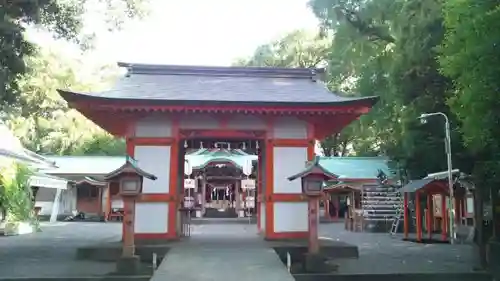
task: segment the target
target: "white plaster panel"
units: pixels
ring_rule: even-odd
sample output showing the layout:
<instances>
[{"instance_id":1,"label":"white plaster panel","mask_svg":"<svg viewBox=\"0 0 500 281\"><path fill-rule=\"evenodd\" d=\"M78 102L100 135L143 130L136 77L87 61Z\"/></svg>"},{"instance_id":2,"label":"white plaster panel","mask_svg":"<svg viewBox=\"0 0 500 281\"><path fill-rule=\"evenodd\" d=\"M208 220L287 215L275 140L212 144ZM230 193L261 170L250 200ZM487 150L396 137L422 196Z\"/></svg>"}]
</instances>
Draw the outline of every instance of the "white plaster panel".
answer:
<instances>
[{"instance_id":1,"label":"white plaster panel","mask_svg":"<svg viewBox=\"0 0 500 281\"><path fill-rule=\"evenodd\" d=\"M56 193L57 189L53 188L44 188L42 187L38 189L35 200L38 201L48 201L52 202L54 200Z\"/></svg>"},{"instance_id":2,"label":"white plaster panel","mask_svg":"<svg viewBox=\"0 0 500 281\"><path fill-rule=\"evenodd\" d=\"M265 121L255 116L247 115L236 115L231 117L227 124L228 128L232 129L249 130L265 130L267 127Z\"/></svg>"},{"instance_id":3,"label":"white plaster panel","mask_svg":"<svg viewBox=\"0 0 500 281\"><path fill-rule=\"evenodd\" d=\"M219 122L212 116L205 114L191 114L181 118L179 122L179 127L183 129L215 129L219 128Z\"/></svg>"},{"instance_id":4,"label":"white plaster panel","mask_svg":"<svg viewBox=\"0 0 500 281\"><path fill-rule=\"evenodd\" d=\"M168 203L164 202L137 202L135 208L135 225L134 225L136 233L164 233L168 232L168 210L169 212Z\"/></svg>"},{"instance_id":5,"label":"white plaster panel","mask_svg":"<svg viewBox=\"0 0 500 281\"><path fill-rule=\"evenodd\" d=\"M274 202L274 232L287 232L308 231L308 202Z\"/></svg>"},{"instance_id":6,"label":"white plaster panel","mask_svg":"<svg viewBox=\"0 0 500 281\"><path fill-rule=\"evenodd\" d=\"M283 139L307 139L307 129L308 125L307 122L301 120L294 117L281 117L273 120L273 128L274 138Z\"/></svg>"},{"instance_id":7,"label":"white plaster panel","mask_svg":"<svg viewBox=\"0 0 500 281\"><path fill-rule=\"evenodd\" d=\"M266 227L266 208L265 203L261 203L260 206L260 227L262 231L265 231Z\"/></svg>"},{"instance_id":8,"label":"white plaster panel","mask_svg":"<svg viewBox=\"0 0 500 281\"><path fill-rule=\"evenodd\" d=\"M273 168L274 166L273 189L273 193L302 193L301 180L297 179L290 182L287 178L303 170L307 159L307 147L274 147Z\"/></svg>"},{"instance_id":9,"label":"white plaster panel","mask_svg":"<svg viewBox=\"0 0 500 281\"><path fill-rule=\"evenodd\" d=\"M170 167L170 162L171 146L135 146L134 157L137 161L139 167L149 173L153 174L158 178L154 181L148 179L144 179L143 186L143 193L169 193Z\"/></svg>"},{"instance_id":10,"label":"white plaster panel","mask_svg":"<svg viewBox=\"0 0 500 281\"><path fill-rule=\"evenodd\" d=\"M53 205L57 189L47 188L40 188L37 194L35 203L35 207L41 207L40 215L51 215ZM72 192L72 190L62 190L59 207L59 214L69 214L73 209L71 205L67 202L71 203L76 196L76 193Z\"/></svg>"},{"instance_id":11,"label":"white plaster panel","mask_svg":"<svg viewBox=\"0 0 500 281\"><path fill-rule=\"evenodd\" d=\"M168 137L172 136L172 124L171 120L166 117L155 116L153 117L148 117L140 120L136 122L135 127L135 137Z\"/></svg>"}]
</instances>

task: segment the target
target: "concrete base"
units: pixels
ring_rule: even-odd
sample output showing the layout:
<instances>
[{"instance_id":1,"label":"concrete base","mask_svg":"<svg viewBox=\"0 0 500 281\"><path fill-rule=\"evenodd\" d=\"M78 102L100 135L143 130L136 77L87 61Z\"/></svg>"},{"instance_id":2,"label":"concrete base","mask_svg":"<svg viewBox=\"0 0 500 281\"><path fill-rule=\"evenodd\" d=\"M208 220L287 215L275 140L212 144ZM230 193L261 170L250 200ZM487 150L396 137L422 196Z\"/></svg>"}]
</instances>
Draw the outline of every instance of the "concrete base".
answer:
<instances>
[{"instance_id":1,"label":"concrete base","mask_svg":"<svg viewBox=\"0 0 500 281\"><path fill-rule=\"evenodd\" d=\"M35 226L34 226L29 222L6 222L4 226L3 231L3 235L10 236L28 234L35 232Z\"/></svg>"},{"instance_id":2,"label":"concrete base","mask_svg":"<svg viewBox=\"0 0 500 281\"><path fill-rule=\"evenodd\" d=\"M488 242L488 246L489 250L487 252L487 258L490 270L494 277L498 280L500 280L500 266L498 266L500 263L500 241L495 240L491 240Z\"/></svg>"},{"instance_id":3,"label":"concrete base","mask_svg":"<svg viewBox=\"0 0 500 281\"><path fill-rule=\"evenodd\" d=\"M441 281L445 280L462 281L490 281L492 280L490 275L485 273L410 273L388 274L320 274L309 274L306 273L302 274L293 274L295 281L333 281L331 280L340 281L419 281L423 280L430 281Z\"/></svg>"},{"instance_id":4,"label":"concrete base","mask_svg":"<svg viewBox=\"0 0 500 281\"><path fill-rule=\"evenodd\" d=\"M308 253L305 257L304 266L303 266L306 272L313 273L329 273L334 272L339 268L333 264L328 263L328 259L323 256L324 255L318 254L312 254Z\"/></svg>"},{"instance_id":5,"label":"concrete base","mask_svg":"<svg viewBox=\"0 0 500 281\"><path fill-rule=\"evenodd\" d=\"M140 273L140 268L141 270L140 263L140 256L124 257L123 256L118 259L116 269L117 274L130 275L135 275Z\"/></svg>"},{"instance_id":6,"label":"concrete base","mask_svg":"<svg viewBox=\"0 0 500 281\"><path fill-rule=\"evenodd\" d=\"M290 239L288 240L277 240L267 241L268 245L275 250L282 261L286 261L287 252L292 256L292 260L303 263L308 251L308 241L305 239ZM320 255L327 259L346 258L359 258L358 246L338 241L320 239Z\"/></svg>"}]
</instances>

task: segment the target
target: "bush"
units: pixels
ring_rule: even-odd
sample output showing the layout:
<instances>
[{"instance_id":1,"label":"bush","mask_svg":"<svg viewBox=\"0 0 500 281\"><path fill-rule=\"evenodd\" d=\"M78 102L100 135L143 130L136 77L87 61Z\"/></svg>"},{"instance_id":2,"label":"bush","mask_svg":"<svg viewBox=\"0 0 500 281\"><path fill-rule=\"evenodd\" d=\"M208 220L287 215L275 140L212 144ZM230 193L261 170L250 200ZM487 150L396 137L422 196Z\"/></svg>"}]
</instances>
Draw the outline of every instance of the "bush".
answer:
<instances>
[{"instance_id":1,"label":"bush","mask_svg":"<svg viewBox=\"0 0 500 281\"><path fill-rule=\"evenodd\" d=\"M34 207L33 193L30 184L30 178L33 174L32 170L25 165L15 163L0 169L0 202L7 215L7 221L22 221L31 222L37 225L37 220L33 213Z\"/></svg>"}]
</instances>

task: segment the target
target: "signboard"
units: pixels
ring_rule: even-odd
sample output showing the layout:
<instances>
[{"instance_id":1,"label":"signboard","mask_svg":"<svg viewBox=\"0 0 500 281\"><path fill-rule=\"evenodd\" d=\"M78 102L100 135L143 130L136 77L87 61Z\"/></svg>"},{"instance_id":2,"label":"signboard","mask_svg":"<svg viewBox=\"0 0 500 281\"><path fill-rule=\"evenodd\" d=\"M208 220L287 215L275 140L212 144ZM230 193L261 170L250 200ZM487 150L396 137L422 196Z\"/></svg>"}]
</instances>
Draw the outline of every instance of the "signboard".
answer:
<instances>
[{"instance_id":1,"label":"signboard","mask_svg":"<svg viewBox=\"0 0 500 281\"><path fill-rule=\"evenodd\" d=\"M255 180L249 179L245 179L241 181L241 188L244 190L252 190L256 188L255 184Z\"/></svg>"},{"instance_id":2,"label":"signboard","mask_svg":"<svg viewBox=\"0 0 500 281\"><path fill-rule=\"evenodd\" d=\"M187 189L195 189L196 186L195 181L194 179L185 179L184 182L184 188Z\"/></svg>"}]
</instances>

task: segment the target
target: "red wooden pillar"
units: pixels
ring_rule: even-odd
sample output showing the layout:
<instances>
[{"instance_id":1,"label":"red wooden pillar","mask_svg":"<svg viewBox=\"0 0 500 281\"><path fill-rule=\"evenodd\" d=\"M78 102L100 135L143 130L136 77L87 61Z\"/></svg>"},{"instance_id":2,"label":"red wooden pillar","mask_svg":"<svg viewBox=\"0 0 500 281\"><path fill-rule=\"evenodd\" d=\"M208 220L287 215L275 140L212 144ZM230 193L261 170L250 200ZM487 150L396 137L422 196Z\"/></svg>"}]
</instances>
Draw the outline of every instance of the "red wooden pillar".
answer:
<instances>
[{"instance_id":1,"label":"red wooden pillar","mask_svg":"<svg viewBox=\"0 0 500 281\"><path fill-rule=\"evenodd\" d=\"M415 198L416 218L416 226L417 242L421 242L422 240L422 216L420 200L421 195L420 192L417 191L415 194Z\"/></svg>"},{"instance_id":2,"label":"red wooden pillar","mask_svg":"<svg viewBox=\"0 0 500 281\"><path fill-rule=\"evenodd\" d=\"M124 224L123 231L123 249L122 257L133 257L135 254L135 246L134 235L135 231L134 227L135 215L135 198L127 197L122 197L124 201L124 211L123 226Z\"/></svg>"},{"instance_id":3,"label":"red wooden pillar","mask_svg":"<svg viewBox=\"0 0 500 281\"><path fill-rule=\"evenodd\" d=\"M329 221L331 220L330 211L330 205L329 207L330 199L329 201L330 194L326 192L323 200L324 208L324 217Z\"/></svg>"},{"instance_id":4,"label":"red wooden pillar","mask_svg":"<svg viewBox=\"0 0 500 281\"><path fill-rule=\"evenodd\" d=\"M432 239L433 227L433 222L434 220L433 215L434 213L433 200L432 194L427 194L427 211L426 216L427 230L428 238L431 239Z\"/></svg>"},{"instance_id":5,"label":"red wooden pillar","mask_svg":"<svg viewBox=\"0 0 500 281\"><path fill-rule=\"evenodd\" d=\"M454 209L455 214L454 216L456 225L459 225L462 217L461 208L462 199L458 197L455 197L454 200L454 205L455 211Z\"/></svg>"},{"instance_id":6,"label":"red wooden pillar","mask_svg":"<svg viewBox=\"0 0 500 281\"><path fill-rule=\"evenodd\" d=\"M108 182L106 186L105 194L106 200L105 209L104 211L105 219L106 223L109 219L111 211L112 204L111 201L111 184Z\"/></svg>"},{"instance_id":7,"label":"red wooden pillar","mask_svg":"<svg viewBox=\"0 0 500 281\"><path fill-rule=\"evenodd\" d=\"M319 203L319 199L314 197L310 197L308 201L309 205L309 253L312 254L317 254L319 251L319 247L318 226L318 221L317 219L318 215Z\"/></svg>"},{"instance_id":8,"label":"red wooden pillar","mask_svg":"<svg viewBox=\"0 0 500 281\"><path fill-rule=\"evenodd\" d=\"M335 200L332 202L334 202L335 210L335 220L337 221L339 220L340 206L340 197L337 195L334 196Z\"/></svg>"},{"instance_id":9,"label":"red wooden pillar","mask_svg":"<svg viewBox=\"0 0 500 281\"><path fill-rule=\"evenodd\" d=\"M409 229L409 223L408 204L408 193L406 192L404 192L404 207L403 205L404 213L404 239L408 239Z\"/></svg>"},{"instance_id":10,"label":"red wooden pillar","mask_svg":"<svg viewBox=\"0 0 500 281\"><path fill-rule=\"evenodd\" d=\"M442 227L441 225L442 231L442 241L446 241L447 239L447 217L448 217L446 205L446 198L445 194L441 194L441 219Z\"/></svg>"}]
</instances>

